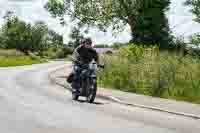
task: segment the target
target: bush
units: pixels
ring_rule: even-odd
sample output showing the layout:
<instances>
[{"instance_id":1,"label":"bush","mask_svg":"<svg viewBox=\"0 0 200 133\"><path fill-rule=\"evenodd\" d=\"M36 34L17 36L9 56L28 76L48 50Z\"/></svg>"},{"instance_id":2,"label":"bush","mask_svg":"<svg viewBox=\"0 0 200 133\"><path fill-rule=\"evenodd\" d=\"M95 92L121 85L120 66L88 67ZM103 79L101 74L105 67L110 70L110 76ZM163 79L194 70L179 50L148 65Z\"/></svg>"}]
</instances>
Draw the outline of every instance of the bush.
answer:
<instances>
[{"instance_id":1,"label":"bush","mask_svg":"<svg viewBox=\"0 0 200 133\"><path fill-rule=\"evenodd\" d=\"M47 58L52 59L63 58L67 58L68 56L68 55L72 54L72 50L70 48L66 47L60 47L56 48L50 48L46 51L45 51L42 53L43 57L44 59L44 57Z\"/></svg>"},{"instance_id":2,"label":"bush","mask_svg":"<svg viewBox=\"0 0 200 133\"><path fill-rule=\"evenodd\" d=\"M29 53L29 57L33 60L41 60L41 58L35 54L33 53Z\"/></svg>"}]
</instances>

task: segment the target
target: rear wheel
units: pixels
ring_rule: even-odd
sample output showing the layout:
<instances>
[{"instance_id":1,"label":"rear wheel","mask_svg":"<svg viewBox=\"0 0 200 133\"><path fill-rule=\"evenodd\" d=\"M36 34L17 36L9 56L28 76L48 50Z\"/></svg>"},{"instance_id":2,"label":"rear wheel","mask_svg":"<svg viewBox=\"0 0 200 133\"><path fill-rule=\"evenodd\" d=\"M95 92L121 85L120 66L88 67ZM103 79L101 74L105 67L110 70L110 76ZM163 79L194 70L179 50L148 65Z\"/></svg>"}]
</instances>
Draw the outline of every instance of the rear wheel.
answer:
<instances>
[{"instance_id":1,"label":"rear wheel","mask_svg":"<svg viewBox=\"0 0 200 133\"><path fill-rule=\"evenodd\" d=\"M97 89L97 85L96 80L95 80L91 81L91 83L89 85L88 89L87 102L92 103L94 102L96 95Z\"/></svg>"}]
</instances>

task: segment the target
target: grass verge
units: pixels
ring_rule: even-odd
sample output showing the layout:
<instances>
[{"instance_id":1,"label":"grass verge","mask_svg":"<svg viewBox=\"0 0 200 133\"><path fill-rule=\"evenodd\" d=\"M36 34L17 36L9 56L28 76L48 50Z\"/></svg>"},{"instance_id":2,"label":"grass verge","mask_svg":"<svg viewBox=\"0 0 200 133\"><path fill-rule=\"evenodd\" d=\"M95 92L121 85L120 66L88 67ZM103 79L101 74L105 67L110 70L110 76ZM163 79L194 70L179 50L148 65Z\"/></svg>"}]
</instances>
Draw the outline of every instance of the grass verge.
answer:
<instances>
[{"instance_id":1,"label":"grass verge","mask_svg":"<svg viewBox=\"0 0 200 133\"><path fill-rule=\"evenodd\" d=\"M27 56L20 56L16 57L0 57L0 67L5 67L14 66L18 66L29 65L43 63L46 61L40 60L33 60L31 57Z\"/></svg>"},{"instance_id":2,"label":"grass verge","mask_svg":"<svg viewBox=\"0 0 200 133\"><path fill-rule=\"evenodd\" d=\"M134 46L129 47L120 49L118 54L110 56L104 56L104 61L106 65L105 69L99 73L99 78L98 82L100 86L108 88L114 88L123 91L141 94L157 97L186 101L200 104L200 59L194 57L188 56L178 56L174 54L166 52L161 52L156 48L145 48Z\"/></svg>"},{"instance_id":3,"label":"grass verge","mask_svg":"<svg viewBox=\"0 0 200 133\"><path fill-rule=\"evenodd\" d=\"M15 50L0 50L0 67L18 66L29 65L34 64L43 63L46 61L38 57L36 58L35 56L31 55L29 56L25 55L22 53Z\"/></svg>"}]
</instances>

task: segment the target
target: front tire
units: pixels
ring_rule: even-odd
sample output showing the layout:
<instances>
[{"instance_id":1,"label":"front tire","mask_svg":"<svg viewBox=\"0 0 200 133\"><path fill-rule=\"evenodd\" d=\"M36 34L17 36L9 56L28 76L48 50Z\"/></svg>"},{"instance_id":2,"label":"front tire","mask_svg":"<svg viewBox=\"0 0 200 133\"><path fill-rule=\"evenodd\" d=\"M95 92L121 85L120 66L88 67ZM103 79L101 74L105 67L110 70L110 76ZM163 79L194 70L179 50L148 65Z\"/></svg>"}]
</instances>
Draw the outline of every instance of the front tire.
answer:
<instances>
[{"instance_id":1,"label":"front tire","mask_svg":"<svg viewBox=\"0 0 200 133\"><path fill-rule=\"evenodd\" d=\"M97 90L97 84L95 79L94 82L93 80L89 90L88 91L87 102L92 103L94 102L96 96Z\"/></svg>"}]
</instances>

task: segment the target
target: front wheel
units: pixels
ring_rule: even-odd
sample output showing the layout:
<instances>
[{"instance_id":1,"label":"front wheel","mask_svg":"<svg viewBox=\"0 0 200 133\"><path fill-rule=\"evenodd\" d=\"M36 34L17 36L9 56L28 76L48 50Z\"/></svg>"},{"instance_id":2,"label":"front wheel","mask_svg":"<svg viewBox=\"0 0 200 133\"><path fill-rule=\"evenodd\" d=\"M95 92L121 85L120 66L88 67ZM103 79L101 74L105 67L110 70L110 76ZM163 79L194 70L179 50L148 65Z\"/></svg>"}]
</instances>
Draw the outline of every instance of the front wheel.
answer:
<instances>
[{"instance_id":1,"label":"front wheel","mask_svg":"<svg viewBox=\"0 0 200 133\"><path fill-rule=\"evenodd\" d=\"M97 90L97 85L96 80L93 80L89 88L87 98L87 102L92 103L94 102L96 96Z\"/></svg>"}]
</instances>

